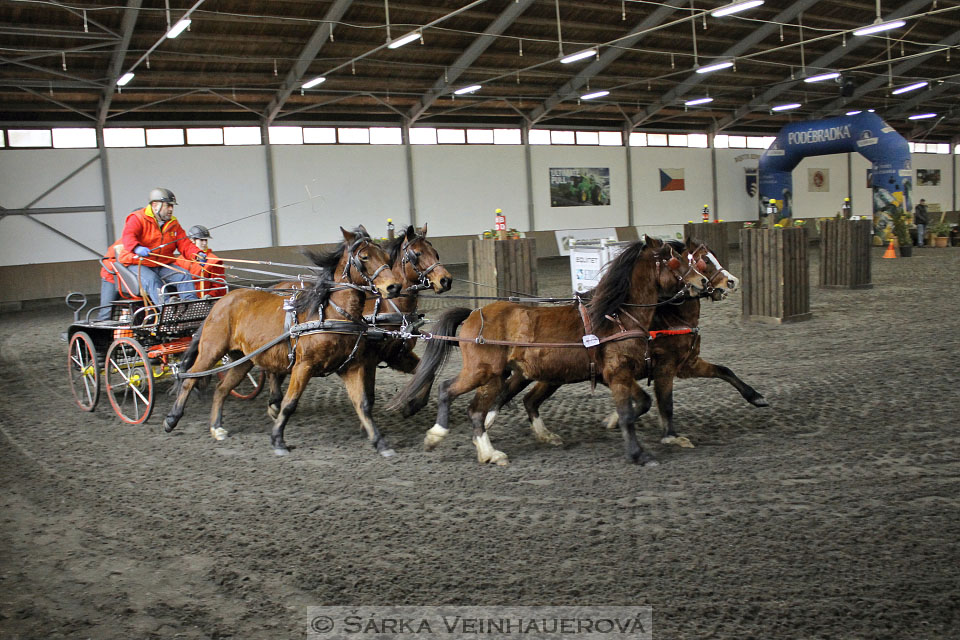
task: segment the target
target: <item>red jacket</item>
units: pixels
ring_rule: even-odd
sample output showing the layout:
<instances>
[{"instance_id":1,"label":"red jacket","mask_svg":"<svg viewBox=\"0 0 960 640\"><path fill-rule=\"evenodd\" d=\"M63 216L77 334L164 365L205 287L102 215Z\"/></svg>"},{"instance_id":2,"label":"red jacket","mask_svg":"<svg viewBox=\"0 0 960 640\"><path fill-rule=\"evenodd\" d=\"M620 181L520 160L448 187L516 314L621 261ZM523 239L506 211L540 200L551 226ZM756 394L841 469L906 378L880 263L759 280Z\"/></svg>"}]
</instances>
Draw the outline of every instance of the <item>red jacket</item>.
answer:
<instances>
[{"instance_id":1,"label":"red jacket","mask_svg":"<svg viewBox=\"0 0 960 640\"><path fill-rule=\"evenodd\" d=\"M103 264L110 267L116 260L116 253L118 250L122 250L122 242L118 241L109 247L103 257ZM115 277L113 272L102 266L100 276L102 280L113 283L115 282Z\"/></svg>"},{"instance_id":2,"label":"red jacket","mask_svg":"<svg viewBox=\"0 0 960 640\"><path fill-rule=\"evenodd\" d=\"M213 278L225 278L225 268L222 262L213 252L208 250L206 263L202 264L196 260L190 261L181 256L176 261L176 266L189 271L196 279ZM210 282L206 280L200 280L195 283L195 287L200 297L217 297L225 295L227 291L225 287L219 286L214 282Z\"/></svg>"},{"instance_id":3,"label":"red jacket","mask_svg":"<svg viewBox=\"0 0 960 640\"><path fill-rule=\"evenodd\" d=\"M128 265L137 264L142 259L132 252L139 245L150 249L151 255L143 260L144 266L157 266L161 264L170 264L176 261L175 250L189 260L193 260L199 251L195 244L189 239L174 216L160 228L149 204L144 208L133 212L127 216L121 237L122 247L119 253L119 259L122 264Z\"/></svg>"}]
</instances>

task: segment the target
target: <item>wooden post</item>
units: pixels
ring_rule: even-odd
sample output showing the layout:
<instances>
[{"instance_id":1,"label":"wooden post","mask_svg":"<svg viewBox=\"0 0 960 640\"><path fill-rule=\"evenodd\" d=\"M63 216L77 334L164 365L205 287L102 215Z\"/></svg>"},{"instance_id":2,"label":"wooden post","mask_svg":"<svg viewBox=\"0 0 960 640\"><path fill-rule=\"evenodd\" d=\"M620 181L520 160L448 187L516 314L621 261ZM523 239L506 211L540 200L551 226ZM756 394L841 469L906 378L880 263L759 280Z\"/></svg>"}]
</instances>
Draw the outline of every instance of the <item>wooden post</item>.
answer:
<instances>
[{"instance_id":1,"label":"wooden post","mask_svg":"<svg viewBox=\"0 0 960 640\"><path fill-rule=\"evenodd\" d=\"M692 238L706 244L723 266L729 267L728 256L729 258L729 244L727 240L727 231L725 223L686 223L683 228L684 240L688 238Z\"/></svg>"},{"instance_id":2,"label":"wooden post","mask_svg":"<svg viewBox=\"0 0 960 640\"><path fill-rule=\"evenodd\" d=\"M866 220L826 219L820 223L820 252L819 287L824 288L842 288L859 289L872 288L871 263L871 251L872 221Z\"/></svg>"},{"instance_id":3,"label":"wooden post","mask_svg":"<svg viewBox=\"0 0 960 640\"><path fill-rule=\"evenodd\" d=\"M807 231L804 227L760 229L740 229L743 291L742 296L742 311L744 319L778 324L806 320L811 318L807 248L808 244Z\"/></svg>"},{"instance_id":4,"label":"wooden post","mask_svg":"<svg viewBox=\"0 0 960 640\"><path fill-rule=\"evenodd\" d=\"M530 295L534 296L538 295L536 241L532 238L501 240L470 239L468 249L468 267L469 279L476 284L472 285L472 295L480 297L501 297ZM482 306L487 301L478 300L476 306Z\"/></svg>"}]
</instances>

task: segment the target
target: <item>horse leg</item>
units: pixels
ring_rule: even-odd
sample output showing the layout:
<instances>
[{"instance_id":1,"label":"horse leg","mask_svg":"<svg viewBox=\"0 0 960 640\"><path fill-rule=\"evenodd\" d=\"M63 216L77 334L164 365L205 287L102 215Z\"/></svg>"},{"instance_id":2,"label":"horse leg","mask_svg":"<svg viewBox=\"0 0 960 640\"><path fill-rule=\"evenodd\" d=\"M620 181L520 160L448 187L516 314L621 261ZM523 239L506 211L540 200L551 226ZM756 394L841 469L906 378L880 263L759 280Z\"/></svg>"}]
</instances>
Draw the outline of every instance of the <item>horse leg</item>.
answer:
<instances>
[{"instance_id":1,"label":"horse leg","mask_svg":"<svg viewBox=\"0 0 960 640\"><path fill-rule=\"evenodd\" d=\"M446 436L449 432L449 412L452 401L456 398L478 387L484 382L476 372L467 373L464 369L456 377L446 380L439 385L438 396L438 411L435 425L427 431L424 440L424 449L431 452Z\"/></svg>"},{"instance_id":2,"label":"horse leg","mask_svg":"<svg viewBox=\"0 0 960 640\"><path fill-rule=\"evenodd\" d=\"M312 364L297 363L292 370L289 384L277 417L274 422L271 434L271 441L275 455L286 456L290 452L283 437L286 424L296 409L300 398L312 376Z\"/></svg>"},{"instance_id":3,"label":"horse leg","mask_svg":"<svg viewBox=\"0 0 960 640\"><path fill-rule=\"evenodd\" d=\"M164 420L164 428L167 433L171 432L177 425L183 415L185 405L192 390L201 378L185 378L182 382L173 406ZM223 347L223 350L206 348L201 350L188 372L192 373L213 369L226 351L225 345L218 345Z\"/></svg>"},{"instance_id":4,"label":"horse leg","mask_svg":"<svg viewBox=\"0 0 960 640\"><path fill-rule=\"evenodd\" d=\"M698 357L696 360L684 366L680 373L680 377L717 378L727 382L736 389L747 402L758 407L769 407L768 403L763 396L752 387L740 379L732 370L725 366L712 364Z\"/></svg>"},{"instance_id":5,"label":"horse leg","mask_svg":"<svg viewBox=\"0 0 960 640\"><path fill-rule=\"evenodd\" d=\"M501 409L533 381L527 379L519 372L514 370L509 376L500 391L491 408L486 415L484 427L488 430L490 429L500 409Z\"/></svg>"},{"instance_id":6,"label":"horse leg","mask_svg":"<svg viewBox=\"0 0 960 640\"><path fill-rule=\"evenodd\" d=\"M230 369L225 373L224 377L217 386L213 395L210 418L210 435L216 440L221 441L227 438L229 434L227 430L222 427L222 410L224 402L229 393L241 382L253 366L252 361L247 361Z\"/></svg>"},{"instance_id":7,"label":"horse leg","mask_svg":"<svg viewBox=\"0 0 960 640\"><path fill-rule=\"evenodd\" d=\"M269 391L269 397L267 411L269 416L274 420L278 417L282 400L283 399L282 384L286 374L267 373L267 380Z\"/></svg>"},{"instance_id":8,"label":"horse leg","mask_svg":"<svg viewBox=\"0 0 960 640\"><path fill-rule=\"evenodd\" d=\"M648 394L640 387L629 373L621 373L610 381L609 385L617 408L619 425L624 438L627 459L636 464L653 466L657 464L655 458L648 452L644 451L636 436L635 423L639 417L648 411L651 405L651 400Z\"/></svg>"},{"instance_id":9,"label":"horse leg","mask_svg":"<svg viewBox=\"0 0 960 640\"><path fill-rule=\"evenodd\" d=\"M674 406L673 401L673 395L675 371L672 366L659 365L654 377L654 389L660 421L663 432L660 443L676 445L683 448L694 448L693 444L687 437L678 435L675 431L673 421Z\"/></svg>"},{"instance_id":10,"label":"horse leg","mask_svg":"<svg viewBox=\"0 0 960 640\"><path fill-rule=\"evenodd\" d=\"M473 442L477 450L478 459L480 463L493 463L500 466L505 466L510 463L506 454L494 448L490 440L489 435L484 426L485 418L489 409L495 401L502 383L502 378L495 378L478 388L468 409L468 414L474 428Z\"/></svg>"},{"instance_id":11,"label":"horse leg","mask_svg":"<svg viewBox=\"0 0 960 640\"><path fill-rule=\"evenodd\" d=\"M562 386L540 382L524 397L523 401L530 423L531 429L539 442L556 446L563 446L563 441L558 435L546 428L540 415L539 407Z\"/></svg>"},{"instance_id":12,"label":"horse leg","mask_svg":"<svg viewBox=\"0 0 960 640\"><path fill-rule=\"evenodd\" d=\"M366 357L362 357L351 365L347 370L340 374L353 405L368 438L378 452L384 457L391 457L397 454L389 446L373 421L372 414L377 361Z\"/></svg>"}]
</instances>

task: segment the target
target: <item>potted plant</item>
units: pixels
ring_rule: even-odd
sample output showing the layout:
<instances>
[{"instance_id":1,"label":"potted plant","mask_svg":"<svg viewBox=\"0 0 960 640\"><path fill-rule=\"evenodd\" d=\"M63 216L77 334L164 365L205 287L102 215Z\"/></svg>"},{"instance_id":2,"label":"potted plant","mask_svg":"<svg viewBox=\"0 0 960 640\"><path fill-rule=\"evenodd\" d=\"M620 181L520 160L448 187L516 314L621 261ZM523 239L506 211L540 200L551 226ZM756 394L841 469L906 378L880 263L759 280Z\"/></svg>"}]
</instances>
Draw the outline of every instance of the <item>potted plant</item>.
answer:
<instances>
[{"instance_id":1,"label":"potted plant","mask_svg":"<svg viewBox=\"0 0 960 640\"><path fill-rule=\"evenodd\" d=\"M899 207L895 207L891 212L891 217L893 222L892 233L897 240L900 250L900 257L912 257L912 242L907 225L907 221L903 209Z\"/></svg>"},{"instance_id":2,"label":"potted plant","mask_svg":"<svg viewBox=\"0 0 960 640\"><path fill-rule=\"evenodd\" d=\"M952 227L944 221L941 221L930 225L929 230L935 237L935 246L938 248L944 248L948 246L948 237Z\"/></svg>"}]
</instances>

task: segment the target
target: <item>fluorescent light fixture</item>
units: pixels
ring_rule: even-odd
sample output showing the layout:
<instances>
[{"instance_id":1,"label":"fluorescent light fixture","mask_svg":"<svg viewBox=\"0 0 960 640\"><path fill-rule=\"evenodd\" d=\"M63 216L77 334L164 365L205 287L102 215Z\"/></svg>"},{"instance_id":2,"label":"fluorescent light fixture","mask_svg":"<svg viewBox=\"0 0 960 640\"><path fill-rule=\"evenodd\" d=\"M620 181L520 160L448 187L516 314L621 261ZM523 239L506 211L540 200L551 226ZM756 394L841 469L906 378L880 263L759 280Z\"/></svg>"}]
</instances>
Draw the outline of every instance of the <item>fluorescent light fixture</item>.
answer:
<instances>
[{"instance_id":1,"label":"fluorescent light fixture","mask_svg":"<svg viewBox=\"0 0 960 640\"><path fill-rule=\"evenodd\" d=\"M895 20L887 22L880 22L878 17L878 21L868 26L853 31L853 36L864 36L888 30L899 28L907 23L903 20Z\"/></svg>"},{"instance_id":2,"label":"fluorescent light fixture","mask_svg":"<svg viewBox=\"0 0 960 640\"><path fill-rule=\"evenodd\" d=\"M605 96L609 95L610 92L607 90L602 90L589 93L581 96L581 100L588 100Z\"/></svg>"},{"instance_id":3,"label":"fluorescent light fixture","mask_svg":"<svg viewBox=\"0 0 960 640\"><path fill-rule=\"evenodd\" d=\"M862 113L862 110L853 110L848 112L844 115L850 116L855 115Z\"/></svg>"},{"instance_id":4,"label":"fluorescent light fixture","mask_svg":"<svg viewBox=\"0 0 960 640\"><path fill-rule=\"evenodd\" d=\"M700 74L707 73L718 70L728 68L733 66L734 62L729 60L714 63L707 65L698 67L695 71Z\"/></svg>"},{"instance_id":5,"label":"fluorescent light fixture","mask_svg":"<svg viewBox=\"0 0 960 640\"><path fill-rule=\"evenodd\" d=\"M869 114L870 113L874 113L875 111L875 109L868 109Z\"/></svg>"},{"instance_id":6,"label":"fluorescent light fixture","mask_svg":"<svg viewBox=\"0 0 960 640\"><path fill-rule=\"evenodd\" d=\"M191 25L192 20L188 18L183 18L176 23L169 31L165 36L169 39L174 39L176 38Z\"/></svg>"},{"instance_id":7,"label":"fluorescent light fixture","mask_svg":"<svg viewBox=\"0 0 960 640\"><path fill-rule=\"evenodd\" d=\"M388 49L395 49L401 47L420 38L422 33L419 31L414 31L392 41L387 46Z\"/></svg>"},{"instance_id":8,"label":"fluorescent light fixture","mask_svg":"<svg viewBox=\"0 0 960 640\"><path fill-rule=\"evenodd\" d=\"M136 75L132 72L127 72L117 80L117 86L122 87L129 83Z\"/></svg>"},{"instance_id":9,"label":"fluorescent light fixture","mask_svg":"<svg viewBox=\"0 0 960 640\"><path fill-rule=\"evenodd\" d=\"M572 54L561 59L560 62L564 64L568 64L577 61L594 56L598 53L596 48L591 48L586 50L585 50Z\"/></svg>"},{"instance_id":10,"label":"fluorescent light fixture","mask_svg":"<svg viewBox=\"0 0 960 640\"><path fill-rule=\"evenodd\" d=\"M736 13L764 4L764 0L742 0L744 1L734 2L719 8L711 12L711 16L716 17L722 17Z\"/></svg>"},{"instance_id":11,"label":"fluorescent light fixture","mask_svg":"<svg viewBox=\"0 0 960 640\"><path fill-rule=\"evenodd\" d=\"M702 97L704 98L692 99L685 102L685 106L692 106L704 104L714 101L712 97Z\"/></svg>"},{"instance_id":12,"label":"fluorescent light fixture","mask_svg":"<svg viewBox=\"0 0 960 640\"><path fill-rule=\"evenodd\" d=\"M798 108L802 106L801 103L790 103L788 104L784 104L775 106L771 108L771 111L783 111Z\"/></svg>"},{"instance_id":13,"label":"fluorescent light fixture","mask_svg":"<svg viewBox=\"0 0 960 640\"><path fill-rule=\"evenodd\" d=\"M460 95L469 94L477 91L482 88L480 84L476 84L458 89L453 92L456 95Z\"/></svg>"},{"instance_id":14,"label":"fluorescent light fixture","mask_svg":"<svg viewBox=\"0 0 960 640\"><path fill-rule=\"evenodd\" d=\"M828 72L826 73L820 74L804 78L804 83L814 83L837 78L841 76L839 72Z\"/></svg>"},{"instance_id":15,"label":"fluorescent light fixture","mask_svg":"<svg viewBox=\"0 0 960 640\"><path fill-rule=\"evenodd\" d=\"M318 76L302 84L301 87L303 89L309 89L318 85L325 82L326 78L323 76Z\"/></svg>"},{"instance_id":16,"label":"fluorescent light fixture","mask_svg":"<svg viewBox=\"0 0 960 640\"><path fill-rule=\"evenodd\" d=\"M913 115L908 117L909 120L916 120L927 119L935 117L939 114L936 113L927 113L923 114L919 114Z\"/></svg>"},{"instance_id":17,"label":"fluorescent light fixture","mask_svg":"<svg viewBox=\"0 0 960 640\"><path fill-rule=\"evenodd\" d=\"M929 85L929 81L922 81L907 85L899 88L892 91L892 95L896 95L906 93L918 89L922 88Z\"/></svg>"}]
</instances>

